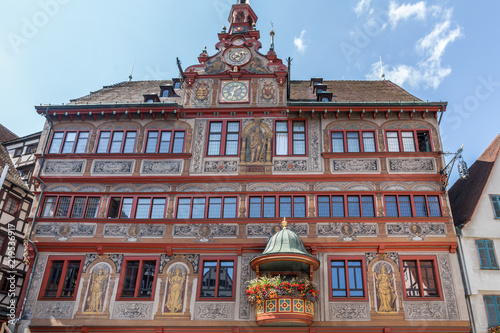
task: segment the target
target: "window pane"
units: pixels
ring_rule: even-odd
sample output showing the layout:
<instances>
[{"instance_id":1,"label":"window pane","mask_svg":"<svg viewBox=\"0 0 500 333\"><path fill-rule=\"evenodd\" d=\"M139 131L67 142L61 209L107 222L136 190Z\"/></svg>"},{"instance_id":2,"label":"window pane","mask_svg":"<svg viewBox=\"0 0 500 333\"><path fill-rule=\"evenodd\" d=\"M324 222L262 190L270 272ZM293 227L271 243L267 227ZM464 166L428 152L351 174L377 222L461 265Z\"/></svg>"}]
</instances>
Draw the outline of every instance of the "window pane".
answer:
<instances>
[{"instance_id":1,"label":"window pane","mask_svg":"<svg viewBox=\"0 0 500 333\"><path fill-rule=\"evenodd\" d=\"M219 218L221 217L222 209L222 198L209 198L208 217L209 218Z\"/></svg>"},{"instance_id":2,"label":"window pane","mask_svg":"<svg viewBox=\"0 0 500 333\"><path fill-rule=\"evenodd\" d=\"M429 132L427 131L421 131L417 132L417 140L420 152L430 152L431 150L430 142L429 137Z\"/></svg>"},{"instance_id":3,"label":"window pane","mask_svg":"<svg viewBox=\"0 0 500 333\"><path fill-rule=\"evenodd\" d=\"M347 297L346 279L345 274L345 263L342 259L342 261L331 261L331 277L332 293L332 297Z\"/></svg>"},{"instance_id":4,"label":"window pane","mask_svg":"<svg viewBox=\"0 0 500 333\"><path fill-rule=\"evenodd\" d=\"M375 143L374 133L372 132L364 132L362 133L363 141L363 148L364 152L376 152Z\"/></svg>"},{"instance_id":5,"label":"window pane","mask_svg":"<svg viewBox=\"0 0 500 333\"><path fill-rule=\"evenodd\" d=\"M386 132L388 149L389 152L398 152L400 151L399 144L398 136L398 132Z\"/></svg>"},{"instance_id":6,"label":"window pane","mask_svg":"<svg viewBox=\"0 0 500 333\"><path fill-rule=\"evenodd\" d=\"M132 206L133 202L133 198L124 198L123 200L120 218L131 218Z\"/></svg>"},{"instance_id":7,"label":"window pane","mask_svg":"<svg viewBox=\"0 0 500 333\"><path fill-rule=\"evenodd\" d=\"M78 279L78 275L80 266L80 261L70 261L67 266L66 272L61 291L60 297L73 297L76 287L76 283Z\"/></svg>"},{"instance_id":8,"label":"window pane","mask_svg":"<svg viewBox=\"0 0 500 333\"><path fill-rule=\"evenodd\" d=\"M114 132L110 149L110 153L120 153L121 151L121 149L123 138L124 133L120 131L116 131L118 132Z\"/></svg>"},{"instance_id":9,"label":"window pane","mask_svg":"<svg viewBox=\"0 0 500 333\"><path fill-rule=\"evenodd\" d=\"M305 134L305 122L302 122L294 121L292 126L293 132L293 154L298 155L303 155L306 153Z\"/></svg>"},{"instance_id":10,"label":"window pane","mask_svg":"<svg viewBox=\"0 0 500 333\"><path fill-rule=\"evenodd\" d=\"M239 132L239 122L228 122L227 127L227 133L226 142L225 155L236 155L238 154Z\"/></svg>"},{"instance_id":11,"label":"window pane","mask_svg":"<svg viewBox=\"0 0 500 333\"><path fill-rule=\"evenodd\" d=\"M327 196L318 196L318 208L317 206L318 212L318 217L330 217L330 198Z\"/></svg>"},{"instance_id":12,"label":"window pane","mask_svg":"<svg viewBox=\"0 0 500 333\"><path fill-rule=\"evenodd\" d=\"M500 196L498 195L490 195L493 207L495 218L500 218Z\"/></svg>"},{"instance_id":13,"label":"window pane","mask_svg":"<svg viewBox=\"0 0 500 333\"><path fill-rule=\"evenodd\" d=\"M111 132L107 131L105 132L101 132L100 135L97 151L97 153L107 153Z\"/></svg>"},{"instance_id":14,"label":"window pane","mask_svg":"<svg viewBox=\"0 0 500 333\"><path fill-rule=\"evenodd\" d=\"M86 198L84 197L76 197L74 200L73 207L71 215L72 218L79 218L83 217L86 200Z\"/></svg>"},{"instance_id":15,"label":"window pane","mask_svg":"<svg viewBox=\"0 0 500 333\"><path fill-rule=\"evenodd\" d=\"M155 274L156 262L154 261L144 261L142 268L142 274L140 284L138 297L151 297L152 295L153 287L155 278Z\"/></svg>"},{"instance_id":16,"label":"window pane","mask_svg":"<svg viewBox=\"0 0 500 333\"><path fill-rule=\"evenodd\" d=\"M56 197L46 197L43 210L42 216L45 217L52 217L54 213L55 209L56 199Z\"/></svg>"},{"instance_id":17,"label":"window pane","mask_svg":"<svg viewBox=\"0 0 500 333\"><path fill-rule=\"evenodd\" d=\"M500 325L500 296L490 295L492 296L484 296L484 299L487 313L488 321L488 326L491 327L495 327Z\"/></svg>"},{"instance_id":18,"label":"window pane","mask_svg":"<svg viewBox=\"0 0 500 333\"><path fill-rule=\"evenodd\" d=\"M165 209L166 203L166 199L164 198L154 198L151 213L151 219L160 219L164 218Z\"/></svg>"},{"instance_id":19,"label":"window pane","mask_svg":"<svg viewBox=\"0 0 500 333\"><path fill-rule=\"evenodd\" d=\"M346 133L347 139L347 148L348 152L360 152L359 139L359 133L357 132L348 132Z\"/></svg>"},{"instance_id":20,"label":"window pane","mask_svg":"<svg viewBox=\"0 0 500 333\"><path fill-rule=\"evenodd\" d=\"M362 261L358 260L354 261L350 260L348 263L349 288L349 297L364 297L363 277L362 274Z\"/></svg>"},{"instance_id":21,"label":"window pane","mask_svg":"<svg viewBox=\"0 0 500 333\"><path fill-rule=\"evenodd\" d=\"M111 198L111 200L109 212L108 217L113 218L118 218L119 211L121 202L121 198Z\"/></svg>"},{"instance_id":22,"label":"window pane","mask_svg":"<svg viewBox=\"0 0 500 333\"><path fill-rule=\"evenodd\" d=\"M232 261L221 261L220 264L219 276L218 287L218 297L232 297L233 284L234 262Z\"/></svg>"},{"instance_id":23,"label":"window pane","mask_svg":"<svg viewBox=\"0 0 500 333\"><path fill-rule=\"evenodd\" d=\"M420 263L421 276L422 282L422 286L424 297L439 297L438 292L436 284L433 261L429 260L421 260Z\"/></svg>"},{"instance_id":24,"label":"window pane","mask_svg":"<svg viewBox=\"0 0 500 333\"><path fill-rule=\"evenodd\" d=\"M57 295L58 288L62 273L64 264L64 261L53 261L52 264L51 269L47 283L46 289L45 290L44 297L56 297Z\"/></svg>"},{"instance_id":25,"label":"window pane","mask_svg":"<svg viewBox=\"0 0 500 333\"><path fill-rule=\"evenodd\" d=\"M76 139L77 132L67 132L66 134L66 138L65 138L63 147L62 152L63 153L72 153L73 151L73 149Z\"/></svg>"},{"instance_id":26,"label":"window pane","mask_svg":"<svg viewBox=\"0 0 500 333\"><path fill-rule=\"evenodd\" d=\"M414 199L415 213L417 217L427 217L427 209L424 196L414 196Z\"/></svg>"},{"instance_id":27,"label":"window pane","mask_svg":"<svg viewBox=\"0 0 500 333\"><path fill-rule=\"evenodd\" d=\"M183 219L187 219L190 217L191 203L191 199L189 198L180 198L178 202L177 214L177 218Z\"/></svg>"},{"instance_id":28,"label":"window pane","mask_svg":"<svg viewBox=\"0 0 500 333\"><path fill-rule=\"evenodd\" d=\"M410 196L398 196L399 204L400 217L411 217L412 215L411 205Z\"/></svg>"},{"instance_id":29,"label":"window pane","mask_svg":"<svg viewBox=\"0 0 500 333\"><path fill-rule=\"evenodd\" d=\"M261 216L262 198L258 197L250 197L249 206L249 217L252 218L260 218Z\"/></svg>"},{"instance_id":30,"label":"window pane","mask_svg":"<svg viewBox=\"0 0 500 333\"><path fill-rule=\"evenodd\" d=\"M151 203L151 199L149 198L139 198L137 202L137 206L135 218L141 219L147 219L149 216L150 207Z\"/></svg>"},{"instance_id":31,"label":"window pane","mask_svg":"<svg viewBox=\"0 0 500 333\"><path fill-rule=\"evenodd\" d=\"M127 132L126 135L124 147L123 149L123 153L134 153L135 148L136 134L137 136L136 132Z\"/></svg>"},{"instance_id":32,"label":"window pane","mask_svg":"<svg viewBox=\"0 0 500 333\"><path fill-rule=\"evenodd\" d=\"M332 139L332 152L344 152L344 146L343 133L339 132L333 132L331 133Z\"/></svg>"},{"instance_id":33,"label":"window pane","mask_svg":"<svg viewBox=\"0 0 500 333\"><path fill-rule=\"evenodd\" d=\"M161 133L161 137L159 149L159 153L170 153L170 149L171 139L172 134L169 130L168 132L163 132Z\"/></svg>"},{"instance_id":34,"label":"window pane","mask_svg":"<svg viewBox=\"0 0 500 333\"><path fill-rule=\"evenodd\" d=\"M398 213L397 202L396 196L385 196L385 201L386 213L387 217L398 217Z\"/></svg>"},{"instance_id":35,"label":"window pane","mask_svg":"<svg viewBox=\"0 0 500 333\"><path fill-rule=\"evenodd\" d=\"M203 272L201 284L200 297L215 297L216 282L217 276L217 261L203 261Z\"/></svg>"},{"instance_id":36,"label":"window pane","mask_svg":"<svg viewBox=\"0 0 500 333\"><path fill-rule=\"evenodd\" d=\"M223 218L236 218L237 201L236 197L230 197L228 198L224 198L224 203Z\"/></svg>"},{"instance_id":37,"label":"window pane","mask_svg":"<svg viewBox=\"0 0 500 333\"><path fill-rule=\"evenodd\" d=\"M279 200L279 211L280 217L291 217L292 215L292 204L291 197L280 197Z\"/></svg>"},{"instance_id":38,"label":"window pane","mask_svg":"<svg viewBox=\"0 0 500 333\"><path fill-rule=\"evenodd\" d=\"M71 197L59 197L56 214L56 217L67 217L68 215L69 208L71 199Z\"/></svg>"},{"instance_id":39,"label":"window pane","mask_svg":"<svg viewBox=\"0 0 500 333\"><path fill-rule=\"evenodd\" d=\"M207 155L220 155L221 142L222 134L222 122L211 122L210 124L209 139L207 153Z\"/></svg>"},{"instance_id":40,"label":"window pane","mask_svg":"<svg viewBox=\"0 0 500 333\"><path fill-rule=\"evenodd\" d=\"M404 274L405 284L405 288L407 297L420 297L421 295L420 289L418 283L418 276L416 264L416 260L404 260L403 263Z\"/></svg>"},{"instance_id":41,"label":"window pane","mask_svg":"<svg viewBox=\"0 0 500 333\"><path fill-rule=\"evenodd\" d=\"M62 141L64 136L64 132L55 132L53 136L53 137L49 153L59 153L60 149L61 149Z\"/></svg>"},{"instance_id":42,"label":"window pane","mask_svg":"<svg viewBox=\"0 0 500 333\"><path fill-rule=\"evenodd\" d=\"M185 133L183 132L175 132L174 135L174 142L173 146L172 153L181 153L183 152L184 142Z\"/></svg>"},{"instance_id":43,"label":"window pane","mask_svg":"<svg viewBox=\"0 0 500 333\"><path fill-rule=\"evenodd\" d=\"M264 197L263 212L263 217L266 218L274 218L275 216L276 209L275 202L275 197Z\"/></svg>"},{"instance_id":44,"label":"window pane","mask_svg":"<svg viewBox=\"0 0 500 333\"><path fill-rule=\"evenodd\" d=\"M332 196L332 217L344 217L344 197L342 196Z\"/></svg>"},{"instance_id":45,"label":"window pane","mask_svg":"<svg viewBox=\"0 0 500 333\"><path fill-rule=\"evenodd\" d=\"M194 198L193 201L193 207L192 218L194 219L205 218L205 198Z\"/></svg>"},{"instance_id":46,"label":"window pane","mask_svg":"<svg viewBox=\"0 0 500 333\"><path fill-rule=\"evenodd\" d=\"M297 218L298 217L306 217L305 197L294 197L293 200L293 216Z\"/></svg>"},{"instance_id":47,"label":"window pane","mask_svg":"<svg viewBox=\"0 0 500 333\"><path fill-rule=\"evenodd\" d=\"M94 198L96 197L92 198L89 198L88 201L87 206L87 210L85 216L87 218L96 218L98 214L98 208L99 206L100 198Z\"/></svg>"},{"instance_id":48,"label":"window pane","mask_svg":"<svg viewBox=\"0 0 500 333\"><path fill-rule=\"evenodd\" d=\"M150 131L148 134L146 149L146 153L155 153L158 141L158 137L159 133L156 131Z\"/></svg>"},{"instance_id":49,"label":"window pane","mask_svg":"<svg viewBox=\"0 0 500 333\"><path fill-rule=\"evenodd\" d=\"M364 217L375 217L374 208L373 196L361 196L362 206L362 212Z\"/></svg>"},{"instance_id":50,"label":"window pane","mask_svg":"<svg viewBox=\"0 0 500 333\"><path fill-rule=\"evenodd\" d=\"M403 148L404 153L405 152L415 152L415 144L414 139L413 132L401 132Z\"/></svg>"},{"instance_id":51,"label":"window pane","mask_svg":"<svg viewBox=\"0 0 500 333\"><path fill-rule=\"evenodd\" d=\"M348 205L348 216L351 217L359 217L361 216L360 212L359 197L357 196L349 196L347 197Z\"/></svg>"},{"instance_id":52,"label":"window pane","mask_svg":"<svg viewBox=\"0 0 500 333\"><path fill-rule=\"evenodd\" d=\"M75 153L77 154L81 153L85 153L86 148L88 140L89 134L89 132L80 132L78 138L77 144L75 149Z\"/></svg>"},{"instance_id":53,"label":"window pane","mask_svg":"<svg viewBox=\"0 0 500 333\"><path fill-rule=\"evenodd\" d=\"M434 217L441 217L441 212L439 200L438 196L427 196L428 205L429 211L429 216Z\"/></svg>"},{"instance_id":54,"label":"window pane","mask_svg":"<svg viewBox=\"0 0 500 333\"><path fill-rule=\"evenodd\" d=\"M288 122L276 122L276 155L288 155Z\"/></svg>"},{"instance_id":55,"label":"window pane","mask_svg":"<svg viewBox=\"0 0 500 333\"><path fill-rule=\"evenodd\" d=\"M122 288L122 292L121 296L126 297L133 297L135 296L135 292L138 272L140 263L139 261L127 261L123 284Z\"/></svg>"}]
</instances>

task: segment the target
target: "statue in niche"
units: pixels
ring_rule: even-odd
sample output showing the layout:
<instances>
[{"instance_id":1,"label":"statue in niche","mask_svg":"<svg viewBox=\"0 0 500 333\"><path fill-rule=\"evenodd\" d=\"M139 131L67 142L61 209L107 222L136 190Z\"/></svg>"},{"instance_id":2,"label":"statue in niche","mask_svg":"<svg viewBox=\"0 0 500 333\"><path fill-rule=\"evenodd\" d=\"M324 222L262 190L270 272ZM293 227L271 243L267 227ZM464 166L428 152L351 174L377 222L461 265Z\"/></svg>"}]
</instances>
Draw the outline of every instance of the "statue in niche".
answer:
<instances>
[{"instance_id":1,"label":"statue in niche","mask_svg":"<svg viewBox=\"0 0 500 333\"><path fill-rule=\"evenodd\" d=\"M183 303L183 298L184 282L186 278L186 274L182 274L180 268L175 268L175 275L172 271L167 274L169 283L167 300L166 307L170 313L178 313L182 311Z\"/></svg>"},{"instance_id":2,"label":"statue in niche","mask_svg":"<svg viewBox=\"0 0 500 333\"><path fill-rule=\"evenodd\" d=\"M379 312L394 312L395 310L394 304L396 297L392 279L392 275L388 274L386 266L382 264L381 270L379 274L375 273L376 275L376 283L377 295L379 303Z\"/></svg>"},{"instance_id":3,"label":"statue in niche","mask_svg":"<svg viewBox=\"0 0 500 333\"><path fill-rule=\"evenodd\" d=\"M263 160L265 149L266 139L261 131L260 122L254 127L253 131L249 137L249 146L251 155L250 158L250 162L260 162Z\"/></svg>"},{"instance_id":4,"label":"statue in niche","mask_svg":"<svg viewBox=\"0 0 500 333\"><path fill-rule=\"evenodd\" d=\"M105 271L101 267L96 273L92 273L92 283L89 289L89 295L87 299L88 303L88 308L83 312L90 313L102 313L103 309L103 297L108 281L109 271Z\"/></svg>"}]
</instances>

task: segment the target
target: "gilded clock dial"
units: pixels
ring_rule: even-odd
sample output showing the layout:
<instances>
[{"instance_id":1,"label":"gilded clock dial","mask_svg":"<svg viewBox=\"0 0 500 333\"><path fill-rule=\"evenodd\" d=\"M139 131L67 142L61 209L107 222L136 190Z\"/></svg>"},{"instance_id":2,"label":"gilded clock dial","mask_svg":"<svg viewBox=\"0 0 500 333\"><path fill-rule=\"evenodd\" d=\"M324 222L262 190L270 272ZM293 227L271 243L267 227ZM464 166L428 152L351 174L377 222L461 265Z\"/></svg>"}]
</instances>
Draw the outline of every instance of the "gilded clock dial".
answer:
<instances>
[{"instance_id":1,"label":"gilded clock dial","mask_svg":"<svg viewBox=\"0 0 500 333\"><path fill-rule=\"evenodd\" d=\"M247 102L249 94L248 81L223 81L222 86L220 98L221 102Z\"/></svg>"},{"instance_id":2,"label":"gilded clock dial","mask_svg":"<svg viewBox=\"0 0 500 333\"><path fill-rule=\"evenodd\" d=\"M245 48L241 47L234 47L225 51L224 56L224 60L229 64L233 66L240 66L245 64L250 60L251 56L251 54L249 50Z\"/></svg>"}]
</instances>

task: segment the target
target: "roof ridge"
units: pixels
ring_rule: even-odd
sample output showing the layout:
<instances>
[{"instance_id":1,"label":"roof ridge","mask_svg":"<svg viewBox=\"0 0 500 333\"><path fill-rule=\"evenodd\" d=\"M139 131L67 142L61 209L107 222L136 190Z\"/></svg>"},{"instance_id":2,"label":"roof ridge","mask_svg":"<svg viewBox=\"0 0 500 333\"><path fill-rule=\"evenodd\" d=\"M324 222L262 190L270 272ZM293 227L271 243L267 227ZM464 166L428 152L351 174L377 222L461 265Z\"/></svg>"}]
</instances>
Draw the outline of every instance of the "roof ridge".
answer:
<instances>
[{"instance_id":1,"label":"roof ridge","mask_svg":"<svg viewBox=\"0 0 500 333\"><path fill-rule=\"evenodd\" d=\"M496 137L489 145L477 160L484 161L494 162L497 160L500 150L500 132Z\"/></svg>"}]
</instances>

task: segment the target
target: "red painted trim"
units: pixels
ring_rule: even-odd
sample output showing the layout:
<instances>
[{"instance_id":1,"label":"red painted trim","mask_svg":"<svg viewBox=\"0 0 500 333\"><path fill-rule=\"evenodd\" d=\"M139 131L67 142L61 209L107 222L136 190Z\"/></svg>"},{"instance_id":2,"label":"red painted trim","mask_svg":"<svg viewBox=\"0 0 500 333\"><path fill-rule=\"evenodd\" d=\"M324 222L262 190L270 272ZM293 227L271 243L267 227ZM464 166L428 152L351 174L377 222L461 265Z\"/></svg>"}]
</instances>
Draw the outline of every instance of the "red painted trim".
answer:
<instances>
[{"instance_id":1,"label":"red painted trim","mask_svg":"<svg viewBox=\"0 0 500 333\"><path fill-rule=\"evenodd\" d=\"M67 154L74 154L80 138L80 134L83 133L88 133L87 143L86 143L85 147L85 151L87 151L88 144L89 140L90 142L91 130L58 130L58 129L51 132L50 141L50 143L47 148L46 153L46 154L51 155L50 151L52 147L54 136L57 133L63 133L63 137L62 139L60 148L58 153L64 156L70 156ZM70 153L62 153L63 148L67 138L68 133L76 133L75 139L72 150Z\"/></svg>"},{"instance_id":2,"label":"red painted trim","mask_svg":"<svg viewBox=\"0 0 500 333\"><path fill-rule=\"evenodd\" d=\"M200 258L199 270L198 285L196 296L196 301L207 301L211 302L216 301L234 301L236 296L235 293L237 282L236 284L238 267L237 256L208 256ZM218 290L220 263L222 261L233 261L233 274L232 297L221 297L217 296L213 297L200 297L201 290L203 277L203 270L205 261L217 261L216 282L215 291L217 294Z\"/></svg>"},{"instance_id":3,"label":"red painted trim","mask_svg":"<svg viewBox=\"0 0 500 333\"><path fill-rule=\"evenodd\" d=\"M420 192L403 193L399 192L384 192L383 201L385 216L388 216L387 212L386 197L391 196L396 197L396 202L398 214L398 217L403 218L425 218L429 217L416 216L415 204L414 197L417 196L421 196L425 197L425 203L427 211L427 215L430 215L430 213L428 197L438 197L438 203L440 207L440 217L443 217L443 211L441 198L439 193ZM399 198L403 196L410 197L410 204L412 213L412 217L401 217L400 208Z\"/></svg>"},{"instance_id":4,"label":"red painted trim","mask_svg":"<svg viewBox=\"0 0 500 333\"><path fill-rule=\"evenodd\" d=\"M89 154L71 154L71 158L66 154L55 154L45 155L46 159L87 159L91 161L95 159L102 159L104 155L106 159L134 159L141 160L146 159L150 160L179 159L190 159L193 154L187 153L178 154L162 153L149 154L143 153L106 153L108 154L100 153L93 153ZM41 158L41 154L36 154L36 158ZM97 176L92 176L93 179Z\"/></svg>"},{"instance_id":5,"label":"red painted trim","mask_svg":"<svg viewBox=\"0 0 500 333\"><path fill-rule=\"evenodd\" d=\"M138 257L128 256L123 258L122 265L122 269L119 282L118 289L116 296L116 301L150 301L154 299L159 269L159 261L158 257L136 256ZM140 287L141 280L143 271L143 261L155 261L155 271L153 281L153 285L151 295L150 297L139 297L138 294ZM139 261L139 268L137 272L136 284L134 292L135 296L133 297L121 297L123 290L122 290L126 272L127 268L127 263L130 261Z\"/></svg>"},{"instance_id":6,"label":"red painted trim","mask_svg":"<svg viewBox=\"0 0 500 333\"><path fill-rule=\"evenodd\" d=\"M273 134L274 138L273 143L273 157L285 157L289 156L298 157L308 157L308 131L307 120L306 118L292 119L287 119L279 118L273 120ZM277 147L277 142L276 137L277 133L275 124L279 122L287 122L288 146L287 148L288 152L286 155L278 155L276 151ZM305 154L294 154L293 149L293 134L295 133L293 130L293 122L304 122L304 136L305 136L304 140L305 144ZM301 132L295 132L298 133L303 133Z\"/></svg>"},{"instance_id":7,"label":"red painted trim","mask_svg":"<svg viewBox=\"0 0 500 333\"><path fill-rule=\"evenodd\" d=\"M143 154L143 158L149 158L146 156L153 154L166 154L173 155L172 152L175 140L175 133L180 132L184 132L182 151L181 155L185 153L186 137L187 135L186 130L182 129L155 129L151 128L145 130L144 140L142 150ZM169 153L159 153L159 149L161 142L161 135L166 132L171 132L171 137L169 147ZM158 132L158 134L155 152L153 153L147 153L146 150L149 138L149 134L153 132Z\"/></svg>"},{"instance_id":8,"label":"red painted trim","mask_svg":"<svg viewBox=\"0 0 500 333\"><path fill-rule=\"evenodd\" d=\"M99 198L99 203L97 209L98 212L102 202L102 195L100 194L93 193L93 195L80 195L80 193L71 195L72 192L60 192L59 194L49 193L45 194L40 202L43 202L42 208L39 213L39 218L55 219L71 218L74 207L75 198L86 198L82 220L84 218L86 211L88 207L89 199L92 198ZM65 217L57 217L56 214L58 210L60 203L60 199L64 197L70 197L70 200L68 210ZM42 216L46 206L46 202L48 198L55 198L55 206L54 211L52 216Z\"/></svg>"},{"instance_id":9,"label":"red painted trim","mask_svg":"<svg viewBox=\"0 0 500 333\"><path fill-rule=\"evenodd\" d=\"M328 257L329 270L328 274L329 280L328 284L329 288L329 300L333 302L337 302L344 301L342 302L351 301L368 301L368 290L367 288L368 282L366 278L366 271L365 256L336 256L332 255ZM332 297L332 278L331 261L339 261L343 260L345 264L345 268L346 286L347 294L349 291L349 280L348 265L348 261L351 260L361 261L361 268L363 283L363 287L364 297L350 297L352 296L344 297Z\"/></svg>"},{"instance_id":10,"label":"red painted trim","mask_svg":"<svg viewBox=\"0 0 500 333\"><path fill-rule=\"evenodd\" d=\"M316 194L316 215L319 216L318 201L318 197L329 197L329 217L319 217L322 218L331 218L335 219L340 218L344 219L347 218L352 218L363 219L364 222L366 218L377 218L377 209L376 211L377 203L377 199L373 193L355 192L351 192L347 193L344 191L342 192L327 192L323 193L319 192L315 192ZM339 196L343 197L344 217L332 217L332 196ZM358 197L358 201L360 213L360 217L350 217L348 213L348 197L354 197L352 196ZM372 202L374 210L374 217L369 216L365 217L363 216L362 199L365 196L372 197Z\"/></svg>"},{"instance_id":11,"label":"red painted trim","mask_svg":"<svg viewBox=\"0 0 500 333\"><path fill-rule=\"evenodd\" d=\"M365 153L364 151L363 134L368 132L373 133L374 137L375 152L370 152L366 154L377 154L379 150L377 132L375 129L371 130L365 130L359 129L361 130L329 130L329 144L330 148L329 152L337 155L334 157L344 157L344 155L340 156L337 154L342 154L349 153L356 154ZM347 136L347 132L354 132L358 133L358 141L360 149L360 152L348 152ZM332 133L342 133L343 137L344 151L342 152L333 152L332 139ZM358 156L360 155L355 155Z\"/></svg>"},{"instance_id":12,"label":"red painted trim","mask_svg":"<svg viewBox=\"0 0 500 333\"><path fill-rule=\"evenodd\" d=\"M252 217L254 218L247 217L247 220L257 219L261 219L264 213L264 198L268 198L271 197L275 198L274 204L275 212L274 217L269 218L275 219L280 217L280 198L289 197L291 198L291 203L290 201L292 218L290 219L294 219L294 197L304 197L305 215L303 218L307 217L308 213L308 197L307 193L300 193L295 192L292 194L284 194L284 192L280 192L280 195L276 194L261 194L259 195L255 192L251 192L247 194L247 216L249 216L250 208L250 199L256 197L261 198L260 206L261 205L260 217ZM250 193L255 194L257 195L251 195Z\"/></svg>"},{"instance_id":13,"label":"red painted trim","mask_svg":"<svg viewBox=\"0 0 500 333\"><path fill-rule=\"evenodd\" d=\"M175 221L191 221L189 222L204 220L212 222L216 219L224 219L225 222L230 219L234 220L238 218L239 196L232 192L231 195L225 195L189 196L182 196L188 193L184 192L183 193L179 193L175 200L175 208L174 208L176 219L175 217ZM221 207L221 217L217 218L208 218L209 210L209 200L212 198L222 198ZM236 198L236 203L235 218L223 218L224 210L224 198ZM199 219L197 218L192 218L193 208L193 200L197 198L205 198L204 218ZM190 203L189 218L178 217L179 201L181 199L190 199Z\"/></svg>"},{"instance_id":14,"label":"red painted trim","mask_svg":"<svg viewBox=\"0 0 500 333\"><path fill-rule=\"evenodd\" d=\"M429 129L384 129L384 136L386 148L386 151L389 152L387 136L388 131L389 132L396 132L397 134L398 141L399 145L399 149L398 152L404 152L403 147L402 132L412 132L413 134L413 139L415 148L415 152L420 154L421 153L419 147L418 143L417 134L419 132L427 132L429 140L430 150L432 152L434 151L434 147L432 139L431 131L430 127Z\"/></svg>"},{"instance_id":15,"label":"red painted trim","mask_svg":"<svg viewBox=\"0 0 500 333\"><path fill-rule=\"evenodd\" d=\"M82 272L82 268L84 260L84 256L66 256L54 255L49 257L47 263L38 298L39 301L49 300L68 301L74 301L78 293L79 285L80 280ZM57 295L59 295L61 291L65 278L67 271L67 266L69 261L77 261L80 260L80 265L78 273L78 277L75 286L73 297L69 298L63 297L45 297L44 294L46 289L52 266L54 261L62 261L64 262L58 287Z\"/></svg>"},{"instance_id":16,"label":"red painted trim","mask_svg":"<svg viewBox=\"0 0 500 333\"><path fill-rule=\"evenodd\" d=\"M440 279L436 256L418 256L413 255L413 256L399 256L401 270L400 268L402 285L403 289L402 291L403 297L405 301L424 301L443 300L443 294ZM418 281L421 292L423 295L423 290L422 275L420 269L420 260L432 261L435 278L435 282L437 290L439 297L423 297L425 296L417 297L407 297L406 290L405 282L404 269L403 262L407 260L413 260L417 261L416 266L417 267Z\"/></svg>"},{"instance_id":17,"label":"red painted trim","mask_svg":"<svg viewBox=\"0 0 500 333\"><path fill-rule=\"evenodd\" d=\"M123 156L123 151L125 147L126 135L130 132L135 132L136 136L134 142L134 152L136 151L137 145L137 140L139 132L139 130L138 129L130 130L125 130L103 129L99 129L96 135L97 139L97 143L95 146L94 153L98 156L102 156L102 154L110 154L110 149L113 142L113 137L116 132L122 132L123 134L122 141L121 139L120 153L115 154L119 154ZM108 145L106 149L106 152L100 153L97 152L101 138L101 136L103 132L110 132L110 135ZM127 153L127 157L130 153ZM108 155L106 155L107 159Z\"/></svg>"},{"instance_id":18,"label":"red painted trim","mask_svg":"<svg viewBox=\"0 0 500 333\"><path fill-rule=\"evenodd\" d=\"M241 121L237 120L232 120L214 120L208 122L207 135L205 149L205 157L208 158L222 156L232 157L239 158L241 145L240 146L242 129L241 126ZM238 139L238 143L237 154L233 155L226 155L226 153L227 131L228 123L235 122L239 123ZM221 137L220 144L219 155L208 155L209 145L209 140L211 132L210 131L210 124L219 122L222 123Z\"/></svg>"}]
</instances>

